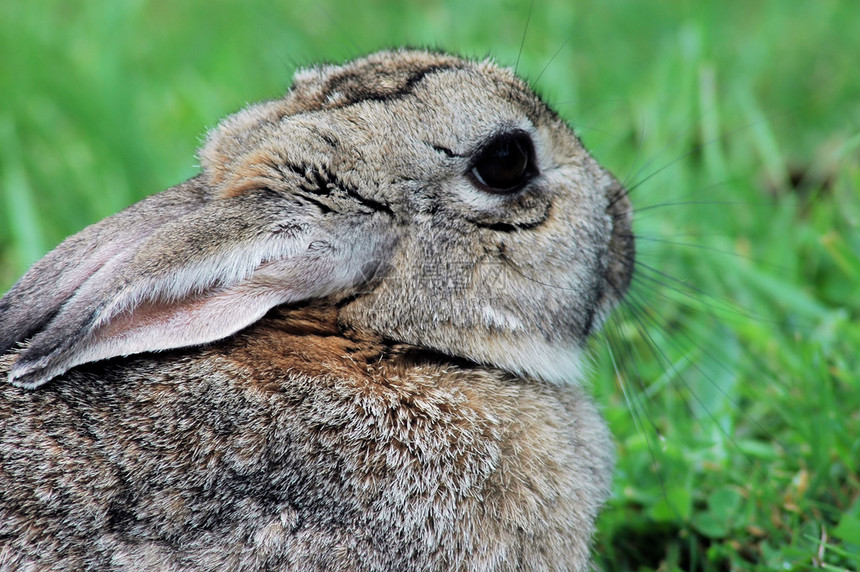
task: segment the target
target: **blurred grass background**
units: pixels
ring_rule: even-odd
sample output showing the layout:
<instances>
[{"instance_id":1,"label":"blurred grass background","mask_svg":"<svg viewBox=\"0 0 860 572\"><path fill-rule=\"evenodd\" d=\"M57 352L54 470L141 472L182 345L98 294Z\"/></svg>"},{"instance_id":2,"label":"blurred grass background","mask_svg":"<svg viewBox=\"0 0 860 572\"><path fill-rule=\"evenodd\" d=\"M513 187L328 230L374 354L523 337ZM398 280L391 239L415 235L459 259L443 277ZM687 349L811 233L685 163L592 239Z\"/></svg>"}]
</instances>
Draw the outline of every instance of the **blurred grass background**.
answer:
<instances>
[{"instance_id":1,"label":"blurred grass background","mask_svg":"<svg viewBox=\"0 0 860 572\"><path fill-rule=\"evenodd\" d=\"M606 336L594 341L593 385L618 442L619 458L614 495L601 520L596 550L610 570L757 570L857 569L860 565L860 255L860 33L860 6L851 2L668 2L605 0L599 3L536 0L530 14L529 1L313 2L44 1L0 3L0 292L65 236L141 198L196 174L194 152L207 128L247 103L282 94L295 67L323 60L338 61L384 47L407 45L440 47L466 55L491 56L519 70L574 125L594 155L633 188L640 264L628 304L607 324Z\"/></svg>"}]
</instances>

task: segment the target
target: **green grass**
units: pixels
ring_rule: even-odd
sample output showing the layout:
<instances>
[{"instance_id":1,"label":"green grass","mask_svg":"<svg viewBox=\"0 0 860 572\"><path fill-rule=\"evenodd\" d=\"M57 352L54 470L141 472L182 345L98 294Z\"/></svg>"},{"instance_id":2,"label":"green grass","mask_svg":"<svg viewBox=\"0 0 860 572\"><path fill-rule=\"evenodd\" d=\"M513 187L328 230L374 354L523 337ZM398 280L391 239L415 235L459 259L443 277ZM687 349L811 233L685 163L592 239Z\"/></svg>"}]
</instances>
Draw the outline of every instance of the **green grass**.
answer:
<instances>
[{"instance_id":1,"label":"green grass","mask_svg":"<svg viewBox=\"0 0 860 572\"><path fill-rule=\"evenodd\" d=\"M596 157L632 186L641 264L628 304L607 324L606 336L595 340L592 383L617 439L619 456L614 495L601 519L597 550L609 570L757 570L856 569L860 566L860 309L860 80L858 69L860 8L849 2L536 2L529 20L529 2L350 3L325 0L274 7L265 3L83 1L0 4L0 290L4 290L35 260L65 236L141 198L195 174L194 152L206 128L246 103L282 93L296 65L347 58L388 45L430 45L515 65L575 127Z\"/></svg>"}]
</instances>

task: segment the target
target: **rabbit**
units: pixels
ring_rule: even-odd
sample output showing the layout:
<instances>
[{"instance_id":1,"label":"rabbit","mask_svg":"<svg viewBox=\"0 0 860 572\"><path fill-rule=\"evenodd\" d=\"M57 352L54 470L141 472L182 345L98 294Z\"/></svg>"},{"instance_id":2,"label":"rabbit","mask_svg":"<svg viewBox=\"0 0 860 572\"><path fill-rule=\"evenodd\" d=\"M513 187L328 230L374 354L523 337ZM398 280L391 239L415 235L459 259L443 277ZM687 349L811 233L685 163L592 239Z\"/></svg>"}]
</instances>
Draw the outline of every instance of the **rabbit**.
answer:
<instances>
[{"instance_id":1,"label":"rabbit","mask_svg":"<svg viewBox=\"0 0 860 572\"><path fill-rule=\"evenodd\" d=\"M4 375L0 411L0 569L318 570L588 570L595 519L609 493L615 453L605 422L581 385L584 347L631 282L634 254L631 207L624 187L592 158L565 122L508 68L430 50L400 49L375 53L348 63L299 70L284 98L249 106L211 129L199 153L201 173L77 233L35 264L0 301L0 374Z\"/></svg>"}]
</instances>

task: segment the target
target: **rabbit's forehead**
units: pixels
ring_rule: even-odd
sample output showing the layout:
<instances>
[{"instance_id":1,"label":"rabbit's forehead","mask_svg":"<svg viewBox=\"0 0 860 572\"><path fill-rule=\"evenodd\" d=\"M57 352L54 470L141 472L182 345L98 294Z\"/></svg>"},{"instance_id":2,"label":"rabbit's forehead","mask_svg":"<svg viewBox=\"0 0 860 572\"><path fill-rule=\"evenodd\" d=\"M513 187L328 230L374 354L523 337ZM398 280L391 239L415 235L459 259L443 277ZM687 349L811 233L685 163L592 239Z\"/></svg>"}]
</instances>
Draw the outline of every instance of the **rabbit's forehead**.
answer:
<instances>
[{"instance_id":1,"label":"rabbit's forehead","mask_svg":"<svg viewBox=\"0 0 860 572\"><path fill-rule=\"evenodd\" d=\"M483 137L495 131L502 125L516 126L530 130L533 126L544 122L544 118L534 112L535 98L521 86L495 81L492 76L478 75L459 70L430 76L415 90L413 99L400 102L403 109L416 113L417 125L431 131L442 130L461 139L471 139Z\"/></svg>"},{"instance_id":2,"label":"rabbit's forehead","mask_svg":"<svg viewBox=\"0 0 860 572\"><path fill-rule=\"evenodd\" d=\"M382 100L366 100L334 110L305 115L300 121L310 131L336 133L343 143L371 151L374 147L384 151L386 157L432 154L434 149L444 148L459 156L466 157L481 148L488 139L505 130L527 131L537 138L568 139L575 143L573 134L525 85L508 73L490 74L477 72L473 69L451 69L426 75L406 96ZM563 145L555 149L569 151L568 147ZM364 160L373 154L363 153ZM489 68L497 72L507 71Z\"/></svg>"},{"instance_id":3,"label":"rabbit's forehead","mask_svg":"<svg viewBox=\"0 0 860 572\"><path fill-rule=\"evenodd\" d=\"M351 127L373 131L373 125L385 125L386 132L419 128L457 130L459 134L476 136L492 125L524 119L533 123L544 123L556 117L535 95L530 88L509 69L498 66L490 61L470 61L446 54L411 50L380 52L342 66L328 66L301 71L295 77L292 89L284 101L282 112L288 115L318 114L323 121L338 118L345 119ZM462 132L469 127L474 133Z\"/></svg>"}]
</instances>

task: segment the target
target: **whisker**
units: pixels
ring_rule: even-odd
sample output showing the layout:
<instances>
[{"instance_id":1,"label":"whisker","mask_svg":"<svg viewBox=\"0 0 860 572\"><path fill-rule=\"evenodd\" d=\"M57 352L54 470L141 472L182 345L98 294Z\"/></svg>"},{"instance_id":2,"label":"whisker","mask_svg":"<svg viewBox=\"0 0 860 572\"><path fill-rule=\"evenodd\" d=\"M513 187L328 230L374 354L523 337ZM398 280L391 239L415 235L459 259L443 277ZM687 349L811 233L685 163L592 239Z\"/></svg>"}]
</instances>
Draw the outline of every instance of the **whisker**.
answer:
<instances>
[{"instance_id":1,"label":"whisker","mask_svg":"<svg viewBox=\"0 0 860 572\"><path fill-rule=\"evenodd\" d=\"M540 79L564 48L569 42L573 36L574 32L571 32L565 39L561 45L551 57L535 79L531 83L536 86Z\"/></svg>"},{"instance_id":2,"label":"whisker","mask_svg":"<svg viewBox=\"0 0 860 572\"><path fill-rule=\"evenodd\" d=\"M700 312L706 304L691 294L671 284L649 276L639 276L633 280L633 286L647 288L641 281L648 281L650 285L655 284L665 290L668 290L692 301L680 300L667 295L664 291L649 288L649 292L661 299L676 304L685 309L694 312ZM723 308L723 312L730 312L730 309ZM729 319L729 316L723 316L724 319Z\"/></svg>"},{"instance_id":3,"label":"whisker","mask_svg":"<svg viewBox=\"0 0 860 572\"><path fill-rule=\"evenodd\" d=\"M517 58L515 65L514 72L516 74L518 70L518 66L520 61L524 46L525 41L529 27L530 21L534 7L534 0L532 0L527 17L521 40L521 42Z\"/></svg>"},{"instance_id":4,"label":"whisker","mask_svg":"<svg viewBox=\"0 0 860 572\"><path fill-rule=\"evenodd\" d=\"M638 139L636 144L634 156L637 158L632 161L629 169L621 180L622 186L625 190L626 196L629 196L631 187L628 183L634 175L633 171L635 167L635 163L642 152L646 138L645 135L645 120L643 115L640 115L640 129L639 131L642 135Z\"/></svg>"},{"instance_id":5,"label":"whisker","mask_svg":"<svg viewBox=\"0 0 860 572\"><path fill-rule=\"evenodd\" d=\"M669 499L663 475L660 471L656 470L660 465L655 451L651 441L647 436L648 434L641 425L644 408L641 402L629 392L625 380L633 376L622 374L608 338L604 336L605 345L620 388L631 414L635 426L639 434L643 435L644 439L658 483L664 498ZM659 438L660 430L647 414L643 417L648 420L655 435ZM667 505L673 514L674 518L679 518L674 506L667 501ZM610 327L615 326L608 323ZM621 369L625 369L622 364Z\"/></svg>"},{"instance_id":6,"label":"whisker","mask_svg":"<svg viewBox=\"0 0 860 572\"><path fill-rule=\"evenodd\" d=\"M353 53L362 53L362 50L353 38L340 23L321 2L317 2L317 6L321 9L329 20L352 47L356 51Z\"/></svg>"},{"instance_id":7,"label":"whisker","mask_svg":"<svg viewBox=\"0 0 860 572\"><path fill-rule=\"evenodd\" d=\"M631 310L630 315L641 325L643 338L648 341L648 345L656 359L671 369L674 377L684 388L686 392L706 414L720 433L734 446L738 449L745 458L752 463L752 459L738 445L734 437L725 430L714 413L693 389L666 353L662 350L648 331L648 324L657 325L657 321L646 312L638 312L632 305L627 307ZM701 375L710 382L712 386L722 391L718 384L702 369L694 362L690 362L691 366ZM675 350L684 353L682 348L675 342L669 341ZM696 416L695 412L688 408L691 415Z\"/></svg>"},{"instance_id":8,"label":"whisker","mask_svg":"<svg viewBox=\"0 0 860 572\"><path fill-rule=\"evenodd\" d=\"M740 402L731 396L705 372L693 363L693 367L734 407L738 410L745 419L761 431L762 434L770 440L779 444L775 437L753 416L745 412ZM674 333L680 335L725 373L734 374L735 372L726 366L722 357L710 351L692 338L685 328L677 328ZM675 349L679 351L683 351L680 345L675 345ZM719 317L709 314L715 321L719 321ZM762 368L763 375L769 376L766 372L766 368ZM652 323L658 326L656 319L652 319Z\"/></svg>"},{"instance_id":9,"label":"whisker","mask_svg":"<svg viewBox=\"0 0 860 572\"><path fill-rule=\"evenodd\" d=\"M651 158L643 164L641 168L630 178L625 179L625 187L627 182L637 177L647 168L664 152L679 141L683 137L692 132L696 127L701 119L710 113L711 109L707 109L698 115L695 122L690 122L690 127L684 130L679 133L653 154ZM685 154L669 163L670 165L695 151L697 147L694 147ZM651 178L651 174L643 180L630 186L631 190L638 187L643 182ZM656 172L659 172L669 166L667 165ZM644 132L642 138L644 141Z\"/></svg>"},{"instance_id":10,"label":"whisker","mask_svg":"<svg viewBox=\"0 0 860 572\"><path fill-rule=\"evenodd\" d=\"M688 290L672 289L685 297L701 302L691 294L695 293L714 302L715 306L725 308L735 314L739 314L747 318L754 319L764 323L779 324L762 316L750 313L728 301L706 292L701 289L659 270L639 260L634 260L637 269L651 272L669 281L684 287ZM664 286L669 287L669 283L657 282ZM649 278L646 275L642 278Z\"/></svg>"},{"instance_id":11,"label":"whisker","mask_svg":"<svg viewBox=\"0 0 860 572\"><path fill-rule=\"evenodd\" d=\"M676 201L660 203L636 208L632 211L637 215L651 210L673 206L689 206L693 205L698 206L731 205L732 206L772 206L772 203L755 201L715 201Z\"/></svg>"},{"instance_id":12,"label":"whisker","mask_svg":"<svg viewBox=\"0 0 860 572\"><path fill-rule=\"evenodd\" d=\"M537 284L560 290L574 290L576 289L541 281L526 274L520 269L503 253L498 253L503 262L518 274L524 278Z\"/></svg>"},{"instance_id":13,"label":"whisker","mask_svg":"<svg viewBox=\"0 0 860 572\"><path fill-rule=\"evenodd\" d=\"M626 238L633 238L638 241L643 241L695 249L747 260L756 263L757 265L769 267L775 270L788 271L785 268L751 256L724 249L701 244L677 241L661 238L644 236L636 234L620 235Z\"/></svg>"},{"instance_id":14,"label":"whisker","mask_svg":"<svg viewBox=\"0 0 860 572\"><path fill-rule=\"evenodd\" d=\"M772 118L792 113L796 110L792 109L778 113L772 114L766 118L759 119L737 127L709 140L697 144L693 146L686 152L674 158L661 167L634 184L630 185L630 191L640 187L646 182L672 166L706 146L725 139L733 135L765 122Z\"/></svg>"}]
</instances>

